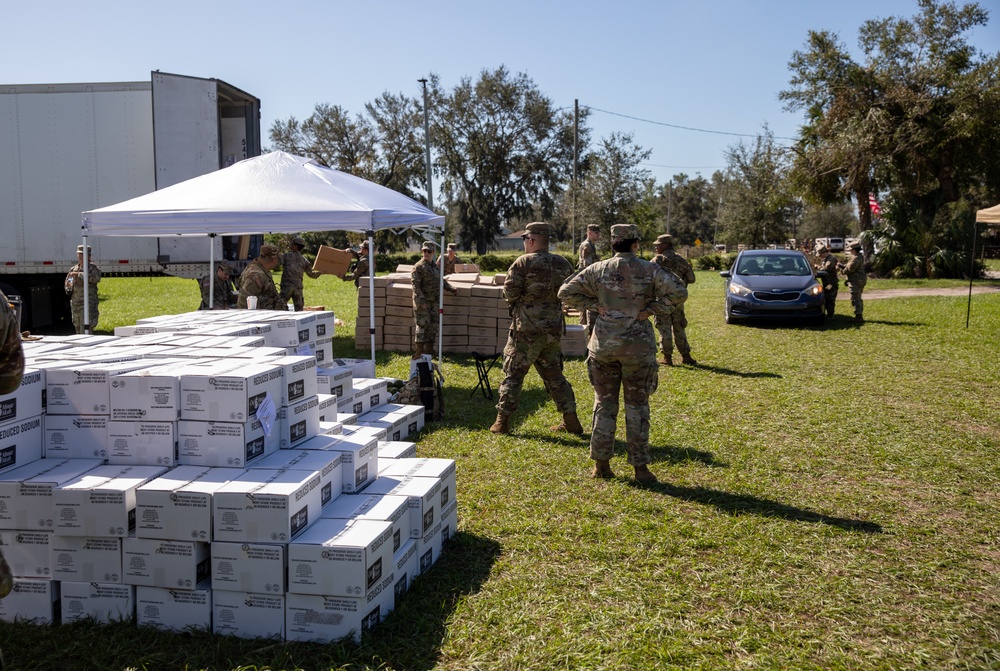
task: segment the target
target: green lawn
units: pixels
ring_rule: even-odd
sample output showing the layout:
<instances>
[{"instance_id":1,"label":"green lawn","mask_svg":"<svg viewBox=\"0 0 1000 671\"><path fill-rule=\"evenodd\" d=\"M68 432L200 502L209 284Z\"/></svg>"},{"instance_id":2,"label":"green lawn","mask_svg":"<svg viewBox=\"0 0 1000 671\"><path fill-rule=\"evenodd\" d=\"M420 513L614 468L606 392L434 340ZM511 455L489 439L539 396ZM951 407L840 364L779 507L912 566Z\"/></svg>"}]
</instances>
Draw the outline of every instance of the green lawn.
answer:
<instances>
[{"instance_id":1,"label":"green lawn","mask_svg":"<svg viewBox=\"0 0 1000 671\"><path fill-rule=\"evenodd\" d=\"M663 368L652 406L653 469L662 484L648 489L632 485L621 444L612 482L590 480L587 440L547 432L558 418L535 373L528 376L513 436L496 437L485 431L495 412L492 403L473 392L475 371L465 356L446 358L447 420L427 427L417 443L419 455L454 458L458 463L459 534L433 569L414 583L401 608L359 645L310 645L224 639L201 633L171 635L118 626L0 626L3 668L185 669L845 669L998 669L1000 657L1000 293L973 296L971 328L965 328L966 296L869 300L861 327L848 318L849 306L822 327L728 326L723 323L721 280L715 272L699 272L688 303L689 336L699 367ZM198 303L193 280L102 280L102 330L157 312L187 310ZM353 356L354 286L326 277L306 283L306 303L332 306L346 322L334 354ZM592 397L582 359L566 362L584 424L590 424ZM407 356L379 354L379 374L400 376L408 369Z\"/></svg>"}]
</instances>

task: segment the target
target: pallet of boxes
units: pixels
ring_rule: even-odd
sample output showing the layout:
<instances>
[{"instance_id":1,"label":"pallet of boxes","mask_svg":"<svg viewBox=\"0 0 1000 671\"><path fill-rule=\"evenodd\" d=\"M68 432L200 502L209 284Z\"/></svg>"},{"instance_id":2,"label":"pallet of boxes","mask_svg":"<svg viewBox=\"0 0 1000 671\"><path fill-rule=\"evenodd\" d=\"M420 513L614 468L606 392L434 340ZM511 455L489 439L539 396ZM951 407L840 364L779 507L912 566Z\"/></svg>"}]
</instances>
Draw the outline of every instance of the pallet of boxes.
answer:
<instances>
[{"instance_id":1,"label":"pallet of boxes","mask_svg":"<svg viewBox=\"0 0 1000 671\"><path fill-rule=\"evenodd\" d=\"M489 355L501 352L506 344L511 323L509 308L503 296L504 275L484 276L474 264L456 264L456 272L445 277L458 292L456 296L444 292L441 336L443 353L475 353ZM394 273L375 278L372 290L364 282L359 288L355 347L364 350L371 346L371 316L374 315L374 336L376 349L404 352L413 350L414 322L410 268L400 265ZM586 356L586 327L568 323L562 341L563 354L567 356Z\"/></svg>"},{"instance_id":2,"label":"pallet of boxes","mask_svg":"<svg viewBox=\"0 0 1000 671\"><path fill-rule=\"evenodd\" d=\"M46 337L24 344L28 366L19 390L0 398L0 541L15 578L12 592L0 602L0 621L70 622L89 617L101 622L134 617L138 625L180 631L197 626L224 635L327 642L370 630L396 607L412 580L434 564L457 525L455 461L417 458L415 439L424 423L424 407L393 404L371 361L333 358L333 312L292 313L230 309L148 318L111 336Z\"/></svg>"}]
</instances>

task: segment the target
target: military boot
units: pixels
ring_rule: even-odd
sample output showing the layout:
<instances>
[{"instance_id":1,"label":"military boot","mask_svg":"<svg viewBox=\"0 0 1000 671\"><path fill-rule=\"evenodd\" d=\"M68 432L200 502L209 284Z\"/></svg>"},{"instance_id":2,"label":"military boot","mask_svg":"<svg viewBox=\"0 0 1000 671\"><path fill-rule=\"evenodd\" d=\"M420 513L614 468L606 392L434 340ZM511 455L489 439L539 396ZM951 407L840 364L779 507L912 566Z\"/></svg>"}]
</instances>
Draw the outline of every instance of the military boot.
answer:
<instances>
[{"instance_id":1,"label":"military boot","mask_svg":"<svg viewBox=\"0 0 1000 671\"><path fill-rule=\"evenodd\" d=\"M690 352L682 354L682 363L688 365L695 365L698 363L690 356Z\"/></svg>"},{"instance_id":2,"label":"military boot","mask_svg":"<svg viewBox=\"0 0 1000 671\"><path fill-rule=\"evenodd\" d=\"M662 365L673 367L672 354L670 353L664 353L662 362Z\"/></svg>"},{"instance_id":3,"label":"military boot","mask_svg":"<svg viewBox=\"0 0 1000 671\"><path fill-rule=\"evenodd\" d=\"M639 483L650 484L658 482L656 476L650 471L646 465L634 466L635 476L635 481Z\"/></svg>"},{"instance_id":4,"label":"military boot","mask_svg":"<svg viewBox=\"0 0 1000 671\"><path fill-rule=\"evenodd\" d=\"M510 416L498 412L495 422L489 429L489 431L495 434L510 434L509 423Z\"/></svg>"},{"instance_id":5,"label":"military boot","mask_svg":"<svg viewBox=\"0 0 1000 671\"><path fill-rule=\"evenodd\" d=\"M568 413L564 413L562 422L555 426L551 427L551 430L555 432L564 431L569 433L578 435L583 433L583 428L580 423L576 411Z\"/></svg>"},{"instance_id":6,"label":"military boot","mask_svg":"<svg viewBox=\"0 0 1000 671\"><path fill-rule=\"evenodd\" d=\"M614 473L611 469L609 460L595 460L595 464L591 473L591 477L598 479L610 479L614 477Z\"/></svg>"}]
</instances>

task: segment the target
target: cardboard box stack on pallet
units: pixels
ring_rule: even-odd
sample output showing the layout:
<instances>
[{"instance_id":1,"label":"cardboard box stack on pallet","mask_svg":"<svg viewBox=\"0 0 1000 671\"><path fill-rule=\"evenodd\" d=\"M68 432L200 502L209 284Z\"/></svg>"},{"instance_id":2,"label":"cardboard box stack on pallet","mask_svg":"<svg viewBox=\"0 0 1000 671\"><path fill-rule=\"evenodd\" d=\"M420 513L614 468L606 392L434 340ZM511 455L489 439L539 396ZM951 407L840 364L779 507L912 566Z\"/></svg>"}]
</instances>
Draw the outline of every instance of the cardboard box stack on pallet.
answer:
<instances>
[{"instance_id":1,"label":"cardboard box stack on pallet","mask_svg":"<svg viewBox=\"0 0 1000 671\"><path fill-rule=\"evenodd\" d=\"M474 264L457 264L456 271L476 269L472 272L456 272L445 279L459 291L456 297L445 291L443 300L442 347L444 352L492 354L501 352L506 344L511 323L508 305L503 297L504 275L488 276L480 275ZM400 266L394 274L376 277L373 292L364 282L358 289L358 317L355 335L355 347L366 351L371 345L370 322L372 296L374 304L375 349L408 352L413 350L414 321L412 305L412 290L409 272L401 272L406 266ZM562 349L565 356L586 356L586 329L568 317L566 331L562 340Z\"/></svg>"},{"instance_id":2,"label":"cardboard box stack on pallet","mask_svg":"<svg viewBox=\"0 0 1000 671\"><path fill-rule=\"evenodd\" d=\"M70 622L88 616L100 621L134 617L139 625L180 631L193 625L227 635L327 642L372 628L393 610L413 579L434 563L456 528L455 463L449 459L417 459L414 439L424 423L424 407L391 403L371 361L336 359L332 357L333 314L232 310L157 317L120 330L127 335L46 337L24 344L28 366L19 390L0 398L0 542L15 577L13 592L0 602L0 621Z\"/></svg>"}]
</instances>

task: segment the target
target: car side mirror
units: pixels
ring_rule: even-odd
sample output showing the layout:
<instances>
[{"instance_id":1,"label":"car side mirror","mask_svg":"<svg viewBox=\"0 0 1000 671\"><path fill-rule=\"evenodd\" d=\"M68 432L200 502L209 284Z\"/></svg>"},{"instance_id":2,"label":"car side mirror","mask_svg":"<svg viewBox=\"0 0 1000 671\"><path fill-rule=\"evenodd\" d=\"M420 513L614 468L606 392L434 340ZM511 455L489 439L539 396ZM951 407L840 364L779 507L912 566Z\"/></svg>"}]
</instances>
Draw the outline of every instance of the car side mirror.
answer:
<instances>
[{"instance_id":1,"label":"car side mirror","mask_svg":"<svg viewBox=\"0 0 1000 671\"><path fill-rule=\"evenodd\" d=\"M720 270L719 275L724 278L731 278L731 273L730 269L725 271L721 271Z\"/></svg>"}]
</instances>

